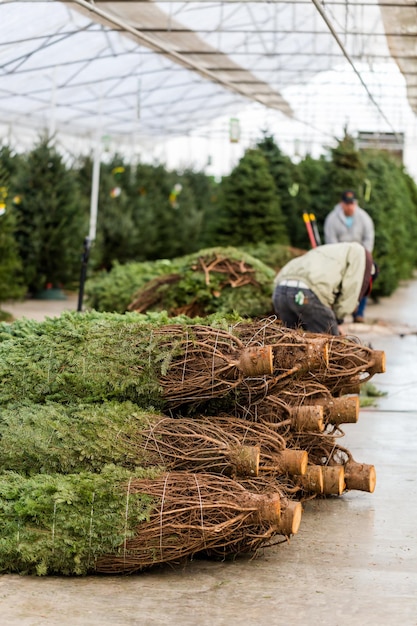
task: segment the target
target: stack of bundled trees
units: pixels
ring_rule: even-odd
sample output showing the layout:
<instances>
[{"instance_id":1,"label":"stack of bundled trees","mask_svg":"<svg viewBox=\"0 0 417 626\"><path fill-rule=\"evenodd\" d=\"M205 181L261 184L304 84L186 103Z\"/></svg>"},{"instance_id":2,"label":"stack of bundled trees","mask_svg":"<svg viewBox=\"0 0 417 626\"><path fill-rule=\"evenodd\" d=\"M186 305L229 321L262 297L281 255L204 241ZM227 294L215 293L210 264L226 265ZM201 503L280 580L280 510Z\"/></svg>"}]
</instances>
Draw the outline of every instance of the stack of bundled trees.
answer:
<instances>
[{"instance_id":1,"label":"stack of bundled trees","mask_svg":"<svg viewBox=\"0 0 417 626\"><path fill-rule=\"evenodd\" d=\"M1 530L0 571L43 574L54 573L71 574L133 572L160 563L175 563L198 553L224 556L255 552L299 531L303 500L317 495L340 494L347 489L374 490L375 468L355 462L349 451L338 444L342 423L358 421L358 396L343 396L344 391L385 370L384 355L349 339L289 331L272 319L257 321L234 321L213 317L198 321L187 318L167 319L166 315L68 314L40 323L23 321L0 326L0 526Z\"/></svg>"}]
</instances>

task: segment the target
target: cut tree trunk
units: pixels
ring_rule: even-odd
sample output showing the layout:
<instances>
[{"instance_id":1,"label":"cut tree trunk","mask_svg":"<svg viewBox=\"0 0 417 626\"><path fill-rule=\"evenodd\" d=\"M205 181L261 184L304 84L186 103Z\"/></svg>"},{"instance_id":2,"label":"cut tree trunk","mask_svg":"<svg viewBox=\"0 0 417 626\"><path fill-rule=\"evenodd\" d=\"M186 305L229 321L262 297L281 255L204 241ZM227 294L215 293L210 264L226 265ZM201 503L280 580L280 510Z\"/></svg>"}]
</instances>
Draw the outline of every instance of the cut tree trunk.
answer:
<instances>
[{"instance_id":1,"label":"cut tree trunk","mask_svg":"<svg viewBox=\"0 0 417 626\"><path fill-rule=\"evenodd\" d=\"M323 476L323 495L341 495L345 489L345 485L344 466L322 466Z\"/></svg>"},{"instance_id":2,"label":"cut tree trunk","mask_svg":"<svg viewBox=\"0 0 417 626\"><path fill-rule=\"evenodd\" d=\"M316 465L308 465L307 469L306 474L297 478L297 483L306 493L317 494L322 494L324 490L324 483L323 470L322 466Z\"/></svg>"},{"instance_id":3,"label":"cut tree trunk","mask_svg":"<svg viewBox=\"0 0 417 626\"><path fill-rule=\"evenodd\" d=\"M373 493L376 485L376 473L374 465L357 463L356 461L350 460L344 466L346 488L349 490L358 490Z\"/></svg>"}]
</instances>

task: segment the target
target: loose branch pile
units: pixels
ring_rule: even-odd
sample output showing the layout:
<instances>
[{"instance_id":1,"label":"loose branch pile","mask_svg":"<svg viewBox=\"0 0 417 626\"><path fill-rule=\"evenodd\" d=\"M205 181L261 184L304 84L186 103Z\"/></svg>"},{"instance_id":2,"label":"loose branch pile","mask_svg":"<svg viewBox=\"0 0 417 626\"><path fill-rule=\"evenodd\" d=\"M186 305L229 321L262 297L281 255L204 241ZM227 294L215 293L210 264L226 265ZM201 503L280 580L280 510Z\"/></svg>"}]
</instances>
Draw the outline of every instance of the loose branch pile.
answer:
<instances>
[{"instance_id":1,"label":"loose branch pile","mask_svg":"<svg viewBox=\"0 0 417 626\"><path fill-rule=\"evenodd\" d=\"M229 247L225 248L211 248L170 262L170 271L163 275L156 276L138 290L132 297L128 310L142 313L150 311L166 311L171 316L185 315L191 318L208 315L217 312L227 313L231 311L252 316L262 315L271 309L271 286L274 276L274 271L256 258L238 249Z\"/></svg>"}]
</instances>

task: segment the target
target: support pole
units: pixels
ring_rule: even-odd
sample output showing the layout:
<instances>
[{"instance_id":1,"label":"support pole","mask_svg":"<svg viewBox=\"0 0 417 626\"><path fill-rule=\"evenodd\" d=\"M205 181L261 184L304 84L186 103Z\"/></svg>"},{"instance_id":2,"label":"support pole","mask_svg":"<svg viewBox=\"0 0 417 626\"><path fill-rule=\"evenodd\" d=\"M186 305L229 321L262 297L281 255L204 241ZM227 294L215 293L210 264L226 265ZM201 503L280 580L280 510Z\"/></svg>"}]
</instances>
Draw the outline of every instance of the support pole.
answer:
<instances>
[{"instance_id":1,"label":"support pole","mask_svg":"<svg viewBox=\"0 0 417 626\"><path fill-rule=\"evenodd\" d=\"M84 251L82 257L78 303L77 311L82 312L82 307L84 292L84 288L87 272L87 268L91 247L96 237L97 218L99 190L100 168L101 158L101 142L98 137L97 140L94 155L92 179L92 185L90 203L90 211L89 234L84 240Z\"/></svg>"},{"instance_id":2,"label":"support pole","mask_svg":"<svg viewBox=\"0 0 417 626\"><path fill-rule=\"evenodd\" d=\"M77 311L80 312L82 311L82 307L84 292L84 287L86 276L88 261L90 252L91 244L89 237L84 238L84 249L82 257L82 261L80 279L80 283L79 290Z\"/></svg>"},{"instance_id":3,"label":"support pole","mask_svg":"<svg viewBox=\"0 0 417 626\"><path fill-rule=\"evenodd\" d=\"M90 202L90 215L89 238L92 243L96 237L97 215L98 207L99 185L100 173L101 151L100 139L97 140L94 156L92 180L92 186Z\"/></svg>"}]
</instances>

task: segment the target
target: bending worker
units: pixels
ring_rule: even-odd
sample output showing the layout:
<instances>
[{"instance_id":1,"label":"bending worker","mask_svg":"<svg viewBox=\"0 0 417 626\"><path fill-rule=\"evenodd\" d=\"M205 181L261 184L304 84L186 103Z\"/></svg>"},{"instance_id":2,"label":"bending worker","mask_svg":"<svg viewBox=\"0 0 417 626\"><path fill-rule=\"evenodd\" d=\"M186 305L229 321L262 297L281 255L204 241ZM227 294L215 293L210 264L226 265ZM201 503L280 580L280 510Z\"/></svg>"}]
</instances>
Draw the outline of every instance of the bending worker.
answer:
<instances>
[{"instance_id":1,"label":"bending worker","mask_svg":"<svg viewBox=\"0 0 417 626\"><path fill-rule=\"evenodd\" d=\"M372 273L374 269L372 255L358 242L346 242L344 243L326 244L312 249L305 254L288 262L275 277L273 299L274 310L285 326L292 328L301 328L310 332L340 335L339 324L343 322L343 318L354 310L362 297L369 294L372 287Z\"/></svg>"}]
</instances>

